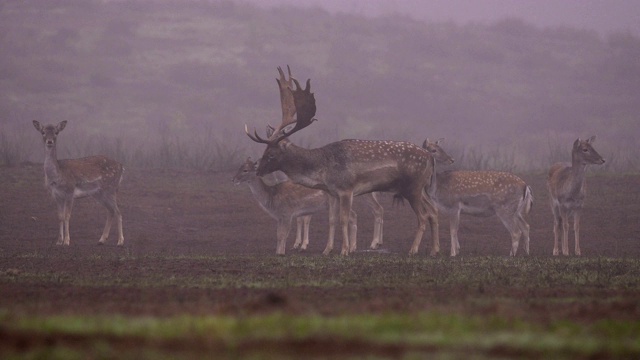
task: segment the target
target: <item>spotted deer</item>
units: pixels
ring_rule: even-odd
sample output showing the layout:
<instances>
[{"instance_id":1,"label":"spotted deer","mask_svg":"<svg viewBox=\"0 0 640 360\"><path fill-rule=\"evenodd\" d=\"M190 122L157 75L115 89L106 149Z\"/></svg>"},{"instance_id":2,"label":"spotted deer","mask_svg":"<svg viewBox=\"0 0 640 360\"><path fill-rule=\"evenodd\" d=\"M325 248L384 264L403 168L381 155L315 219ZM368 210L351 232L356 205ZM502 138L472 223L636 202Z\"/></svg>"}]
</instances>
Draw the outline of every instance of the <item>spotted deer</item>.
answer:
<instances>
[{"instance_id":1,"label":"spotted deer","mask_svg":"<svg viewBox=\"0 0 640 360\"><path fill-rule=\"evenodd\" d=\"M466 214L474 216L492 216L496 214L511 235L511 248L510 255L515 256L519 246L520 238L524 239L525 252L529 255L529 226L526 220L526 216L529 212L533 203L533 197L531 189L522 179L511 173L496 171L447 171L437 173L428 191L436 203L440 212L449 216L451 243L451 256L456 256L459 252L460 247L458 237L460 214ZM434 143L427 140L423 146L430 152L436 151L440 141Z\"/></svg>"},{"instance_id":2,"label":"spotted deer","mask_svg":"<svg viewBox=\"0 0 640 360\"><path fill-rule=\"evenodd\" d=\"M409 254L417 253L428 221L431 225L434 243L430 254L435 255L439 252L437 213L436 207L424 191L430 180L433 159L424 149L407 142L388 141L346 140L331 143L317 149L305 149L283 140L315 121L316 106L314 94L310 90L310 79L303 90L297 80L292 77L289 68L289 80L279 67L280 78L276 79L280 90L283 117L281 123L274 134L266 139L261 138L256 131L251 134L245 124L245 132L253 141L267 145L257 169L257 175L261 176L278 170L282 171L295 183L327 192L329 196L330 227L334 227L337 218L342 229L343 240L341 254L346 255L356 250L356 240L349 237L348 221L354 196L374 192L393 192L399 194L408 200L418 219L418 227ZM333 248L333 237L330 236L323 254L329 254Z\"/></svg>"},{"instance_id":3,"label":"spotted deer","mask_svg":"<svg viewBox=\"0 0 640 360\"><path fill-rule=\"evenodd\" d=\"M553 256L559 255L559 237L562 236L562 255L569 255L568 235L569 229L569 217L573 215L573 224L575 243L575 255L581 255L579 240L580 217L587 190L586 178L585 174L587 165L592 164L602 164L606 162L591 145L597 137L593 136L586 140L576 139L572 148L572 163L556 163L549 169L547 184L550 195L551 205L554 218L554 241Z\"/></svg>"},{"instance_id":4,"label":"spotted deer","mask_svg":"<svg viewBox=\"0 0 640 360\"><path fill-rule=\"evenodd\" d=\"M56 245L70 245L69 225L74 199L91 196L108 209L108 214L106 223L98 244L103 244L109 235L113 219L117 221L118 233L118 245L124 245L124 240L122 226L122 217L117 202L117 193L124 169L121 163L101 155L74 159L58 160L56 150L57 136L65 127L68 121L63 121L56 125L42 125L34 119L33 125L42 135L45 153L44 165L45 185L50 192L57 206L59 222L59 237Z\"/></svg>"}]
</instances>

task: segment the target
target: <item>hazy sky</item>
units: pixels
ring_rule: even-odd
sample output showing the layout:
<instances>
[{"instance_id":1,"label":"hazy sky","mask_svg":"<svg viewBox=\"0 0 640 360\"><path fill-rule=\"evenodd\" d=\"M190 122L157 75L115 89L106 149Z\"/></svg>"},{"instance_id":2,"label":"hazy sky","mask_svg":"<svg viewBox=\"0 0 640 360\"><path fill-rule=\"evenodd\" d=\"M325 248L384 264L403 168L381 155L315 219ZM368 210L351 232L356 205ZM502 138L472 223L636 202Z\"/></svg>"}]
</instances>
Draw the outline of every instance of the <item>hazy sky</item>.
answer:
<instances>
[{"instance_id":1,"label":"hazy sky","mask_svg":"<svg viewBox=\"0 0 640 360\"><path fill-rule=\"evenodd\" d=\"M583 29L592 29L604 34L619 31L629 31L636 35L640 35L640 0L243 0L249 2L264 5L293 4L301 6L315 6L324 8L332 12L341 11L373 16L389 13L399 13L421 20L438 21L452 21L462 24L470 22L491 22L508 17L517 17L541 27L568 26Z\"/></svg>"}]
</instances>

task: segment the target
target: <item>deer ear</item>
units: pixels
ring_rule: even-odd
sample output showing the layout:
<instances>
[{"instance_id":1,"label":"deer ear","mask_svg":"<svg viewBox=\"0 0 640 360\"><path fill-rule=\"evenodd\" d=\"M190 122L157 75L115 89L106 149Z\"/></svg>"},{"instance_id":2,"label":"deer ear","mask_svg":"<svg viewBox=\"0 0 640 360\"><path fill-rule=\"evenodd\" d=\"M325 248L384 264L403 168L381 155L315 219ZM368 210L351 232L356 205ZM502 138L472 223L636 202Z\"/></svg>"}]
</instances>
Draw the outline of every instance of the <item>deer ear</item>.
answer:
<instances>
[{"instance_id":1,"label":"deer ear","mask_svg":"<svg viewBox=\"0 0 640 360\"><path fill-rule=\"evenodd\" d=\"M439 145L444 142L445 138L440 138L436 141L436 145Z\"/></svg>"},{"instance_id":2,"label":"deer ear","mask_svg":"<svg viewBox=\"0 0 640 360\"><path fill-rule=\"evenodd\" d=\"M270 138L273 134L275 130L275 128L269 124L268 124L266 128L266 132L267 138Z\"/></svg>"},{"instance_id":3,"label":"deer ear","mask_svg":"<svg viewBox=\"0 0 640 360\"><path fill-rule=\"evenodd\" d=\"M278 145L280 149L285 150L291 145L291 143L288 138L283 138L283 139L279 141Z\"/></svg>"},{"instance_id":4,"label":"deer ear","mask_svg":"<svg viewBox=\"0 0 640 360\"><path fill-rule=\"evenodd\" d=\"M573 147L576 148L578 147L581 141L580 137L579 139L578 137L574 142Z\"/></svg>"},{"instance_id":5,"label":"deer ear","mask_svg":"<svg viewBox=\"0 0 640 360\"><path fill-rule=\"evenodd\" d=\"M591 136L587 141L590 144L594 142L595 142L596 138L596 135Z\"/></svg>"},{"instance_id":6,"label":"deer ear","mask_svg":"<svg viewBox=\"0 0 640 360\"><path fill-rule=\"evenodd\" d=\"M429 139L427 138L423 141L422 148L425 149L426 149L428 145L429 141Z\"/></svg>"},{"instance_id":7,"label":"deer ear","mask_svg":"<svg viewBox=\"0 0 640 360\"><path fill-rule=\"evenodd\" d=\"M33 120L33 124L36 129L36 130L41 131L42 131L42 127L40 123L36 120Z\"/></svg>"},{"instance_id":8,"label":"deer ear","mask_svg":"<svg viewBox=\"0 0 640 360\"><path fill-rule=\"evenodd\" d=\"M67 121L65 120L61 122L57 125L57 131L59 132L63 130L66 127Z\"/></svg>"}]
</instances>

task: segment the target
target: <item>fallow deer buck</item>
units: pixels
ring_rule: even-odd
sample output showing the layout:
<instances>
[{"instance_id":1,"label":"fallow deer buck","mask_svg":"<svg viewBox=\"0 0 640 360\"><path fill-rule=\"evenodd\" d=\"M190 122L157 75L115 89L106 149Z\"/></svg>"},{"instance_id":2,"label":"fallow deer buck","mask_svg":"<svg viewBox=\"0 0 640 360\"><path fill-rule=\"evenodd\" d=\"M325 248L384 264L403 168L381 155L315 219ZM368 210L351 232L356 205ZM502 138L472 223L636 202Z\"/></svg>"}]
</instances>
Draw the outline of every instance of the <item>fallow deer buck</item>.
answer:
<instances>
[{"instance_id":1,"label":"fallow deer buck","mask_svg":"<svg viewBox=\"0 0 640 360\"><path fill-rule=\"evenodd\" d=\"M65 128L67 121L63 121L56 125L48 125L42 126L38 121L34 120L33 125L42 135L45 153L44 167L45 185L50 192L57 205L59 222L59 237L56 245L70 245L69 225L74 199L88 196L92 196L109 210L105 226L98 243L103 244L109 235L113 218L117 220L118 234L118 240L117 245L124 245L124 240L122 226L122 216L117 204L117 193L124 169L120 163L107 157L99 155L75 159L58 160L56 150L57 135Z\"/></svg>"},{"instance_id":2,"label":"fallow deer buck","mask_svg":"<svg viewBox=\"0 0 640 360\"><path fill-rule=\"evenodd\" d=\"M585 174L587 165L592 164L603 164L605 161L592 146L597 137L593 136L586 140L576 139L573 145L571 163L556 163L549 169L547 184L550 195L552 212L554 217L554 242L553 255L559 255L559 238L562 234L562 255L569 255L568 235L569 229L569 217L573 214L573 225L575 241L575 255L581 255L579 240L580 217L587 189L586 178Z\"/></svg>"},{"instance_id":3,"label":"fallow deer buck","mask_svg":"<svg viewBox=\"0 0 640 360\"><path fill-rule=\"evenodd\" d=\"M232 181L237 185L247 183L254 197L258 202L261 208L277 221L277 241L276 254L281 255L285 254L286 241L288 237L293 219L295 218L297 223L296 240L292 248L306 250L309 242L309 226L312 214L327 208L327 194L321 190L313 189L296 184L288 180L282 181L274 185L269 185L260 177L256 175L257 163L248 158L238 170ZM356 236L356 214L352 211L350 221L350 236Z\"/></svg>"},{"instance_id":4,"label":"fallow deer buck","mask_svg":"<svg viewBox=\"0 0 640 360\"><path fill-rule=\"evenodd\" d=\"M447 171L445 172L437 173L428 192L436 203L440 212L449 215L451 243L451 256L456 256L459 252L460 247L458 237L460 214L466 214L474 216L489 216L496 215L511 234L512 245L510 255L515 256L518 248L520 239L524 238L525 253L529 254L529 226L525 218L531 208L533 201L533 197L531 189L522 179L511 173L496 171ZM427 140L423 146L430 152L436 151L440 141L433 143Z\"/></svg>"},{"instance_id":5,"label":"fallow deer buck","mask_svg":"<svg viewBox=\"0 0 640 360\"><path fill-rule=\"evenodd\" d=\"M431 178L431 164L434 160L426 151L411 143L390 141L343 140L314 149L305 149L283 140L298 131L310 125L315 119L316 107L314 94L310 90L310 79L303 90L289 70L289 79L287 80L282 69L278 68L280 77L277 81L279 85L283 115L282 122L272 136L264 140L255 132L252 136L245 125L245 131L252 140L267 145L257 170L257 175L261 176L281 169L293 182L309 187L323 190L329 194L330 226L334 226L337 217L341 225L343 240L341 255L347 255L356 249L355 239L350 239L349 235L348 222L354 196L374 192L394 192L407 199L417 216L419 225L409 254L417 254L428 220L431 224L432 234L434 242L431 252L433 256L439 251L438 236L437 210L424 191ZM334 246L331 235L323 254L329 254Z\"/></svg>"}]
</instances>

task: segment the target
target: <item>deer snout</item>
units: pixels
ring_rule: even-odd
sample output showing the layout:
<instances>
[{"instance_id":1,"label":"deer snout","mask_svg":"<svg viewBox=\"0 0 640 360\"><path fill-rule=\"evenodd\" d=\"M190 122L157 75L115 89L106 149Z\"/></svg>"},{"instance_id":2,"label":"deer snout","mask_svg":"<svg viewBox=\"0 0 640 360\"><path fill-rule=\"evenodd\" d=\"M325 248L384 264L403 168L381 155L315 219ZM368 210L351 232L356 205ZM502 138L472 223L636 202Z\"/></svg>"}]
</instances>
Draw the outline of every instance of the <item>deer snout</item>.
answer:
<instances>
[{"instance_id":1,"label":"deer snout","mask_svg":"<svg viewBox=\"0 0 640 360\"><path fill-rule=\"evenodd\" d=\"M50 147L54 146L55 142L51 139L46 139L45 141L45 145L49 147Z\"/></svg>"}]
</instances>

